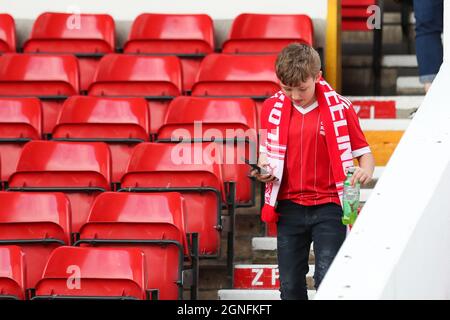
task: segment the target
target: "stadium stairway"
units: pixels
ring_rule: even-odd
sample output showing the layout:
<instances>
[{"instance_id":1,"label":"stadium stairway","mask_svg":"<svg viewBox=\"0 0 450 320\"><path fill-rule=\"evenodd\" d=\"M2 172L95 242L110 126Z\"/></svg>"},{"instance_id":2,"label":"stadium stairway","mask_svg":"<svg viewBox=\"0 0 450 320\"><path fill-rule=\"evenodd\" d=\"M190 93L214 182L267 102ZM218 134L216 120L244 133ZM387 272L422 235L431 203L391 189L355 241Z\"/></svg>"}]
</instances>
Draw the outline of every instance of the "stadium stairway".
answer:
<instances>
[{"instance_id":1,"label":"stadium stairway","mask_svg":"<svg viewBox=\"0 0 450 320\"><path fill-rule=\"evenodd\" d=\"M415 32L414 27L415 21L412 8L403 1L386 0L384 3L383 26L382 38L383 42L382 47L383 56L381 62L381 95L424 95L424 89L418 80L418 70L415 52ZM342 37L343 93L357 95L365 95L369 94L367 89L372 87L373 79L371 68L372 40L373 32L352 32L344 31Z\"/></svg>"},{"instance_id":2,"label":"stadium stairway","mask_svg":"<svg viewBox=\"0 0 450 320\"><path fill-rule=\"evenodd\" d=\"M236 219L234 275L233 287L231 287L227 275L225 254L218 260L201 260L200 265L200 299L249 299L264 300L279 299L279 285L276 252L276 239L261 221L259 214L260 193L257 189L256 206L251 208L238 208L236 212ZM367 96L363 97L351 96L350 98L354 103L356 111L360 114L361 118L360 122L375 156L376 164L373 181L361 189L361 200L363 204L370 196L377 181L382 174L385 166L402 135L411 121L408 117L409 113L420 105L423 96L403 96L377 97ZM309 298L313 298L315 293L313 280L314 266L314 255L311 247L310 262L310 268L307 278ZM226 245L226 239L222 238L224 249ZM395 106L393 112L391 106Z\"/></svg>"},{"instance_id":3,"label":"stadium stairway","mask_svg":"<svg viewBox=\"0 0 450 320\"><path fill-rule=\"evenodd\" d=\"M367 32L343 32L343 92L353 102L361 120L361 124L376 159L376 167L373 181L362 189L361 194L362 207L369 197L386 164L405 130L409 125L411 113L421 105L424 93L423 88L418 82L418 72L414 49L414 16L408 11L407 27L401 28L401 5L391 0L385 2L383 44L381 96L374 96L372 90L371 56L372 34ZM280 298L276 250L276 238L259 219L259 205L252 208L241 208L237 210L236 223L237 228L236 237L233 287L230 288L226 275L225 262L201 261L200 291L199 299L244 300L276 300ZM308 295L311 300L315 293L313 276L314 272L314 257L312 245L309 260L310 267L307 275ZM258 196L256 204L260 201Z\"/></svg>"}]
</instances>

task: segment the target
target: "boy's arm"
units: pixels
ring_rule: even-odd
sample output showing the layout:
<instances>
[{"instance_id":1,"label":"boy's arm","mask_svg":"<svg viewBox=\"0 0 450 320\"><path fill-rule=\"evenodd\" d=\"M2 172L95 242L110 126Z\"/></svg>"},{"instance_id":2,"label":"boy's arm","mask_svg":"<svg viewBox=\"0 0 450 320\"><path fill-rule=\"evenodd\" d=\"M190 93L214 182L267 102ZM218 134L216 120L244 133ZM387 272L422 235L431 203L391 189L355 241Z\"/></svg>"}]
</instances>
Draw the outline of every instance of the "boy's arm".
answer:
<instances>
[{"instance_id":1,"label":"boy's arm","mask_svg":"<svg viewBox=\"0 0 450 320\"><path fill-rule=\"evenodd\" d=\"M372 153L370 152L371 153L366 153L356 158L358 161L359 167L357 167L352 177L352 181L351 182L353 186L357 180L358 181L363 185L364 185L371 181L373 174L375 165L375 161Z\"/></svg>"},{"instance_id":2,"label":"boy's arm","mask_svg":"<svg viewBox=\"0 0 450 320\"><path fill-rule=\"evenodd\" d=\"M359 119L355 112L351 102L344 98L348 103L349 107L346 111L346 115L352 149L353 157L358 160L358 165L359 165L356 169L352 179L352 184L353 186L357 180L363 185L368 183L372 178L375 165L374 157L371 151L359 122Z\"/></svg>"}]
</instances>

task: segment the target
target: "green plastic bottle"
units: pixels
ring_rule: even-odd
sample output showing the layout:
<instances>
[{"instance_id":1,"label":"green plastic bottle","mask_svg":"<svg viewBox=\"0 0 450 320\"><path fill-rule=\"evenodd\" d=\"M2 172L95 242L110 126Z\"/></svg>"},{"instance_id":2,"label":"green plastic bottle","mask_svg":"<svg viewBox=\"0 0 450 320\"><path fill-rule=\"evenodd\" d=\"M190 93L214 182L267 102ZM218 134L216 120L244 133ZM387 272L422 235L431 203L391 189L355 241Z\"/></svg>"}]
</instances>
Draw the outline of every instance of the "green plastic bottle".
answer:
<instances>
[{"instance_id":1,"label":"green plastic bottle","mask_svg":"<svg viewBox=\"0 0 450 320\"><path fill-rule=\"evenodd\" d=\"M356 181L355 186L351 186L351 179L355 171L355 167L349 167L347 173L346 180L344 181L343 200L343 210L342 223L345 225L353 225L357 217L358 213L359 204L360 196L360 183Z\"/></svg>"}]
</instances>

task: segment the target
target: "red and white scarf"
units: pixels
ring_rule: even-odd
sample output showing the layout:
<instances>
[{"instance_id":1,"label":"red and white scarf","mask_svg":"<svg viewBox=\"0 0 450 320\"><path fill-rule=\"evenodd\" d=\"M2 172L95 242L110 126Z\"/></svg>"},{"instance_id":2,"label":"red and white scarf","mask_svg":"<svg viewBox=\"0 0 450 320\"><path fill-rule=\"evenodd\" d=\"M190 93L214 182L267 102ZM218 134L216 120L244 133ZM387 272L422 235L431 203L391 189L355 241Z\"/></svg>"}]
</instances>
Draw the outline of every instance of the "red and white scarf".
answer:
<instances>
[{"instance_id":1,"label":"red and white scarf","mask_svg":"<svg viewBox=\"0 0 450 320\"><path fill-rule=\"evenodd\" d=\"M284 163L288 141L288 135L292 105L291 101L286 97L281 90L265 102L262 113L263 115L268 114L267 118L261 118L261 127L267 130L267 136L261 147L261 152L266 153L268 161L268 171L279 180L266 184L265 197L265 203L262 210L261 219L265 222L275 222L279 219L275 209L278 194L282 182ZM316 98L318 102L320 115L323 123L330 161L338 195L342 204L343 184L346 173L346 168L353 165L353 159L345 112L344 108L348 109L351 104L347 99L337 94L325 80L320 79L315 88Z\"/></svg>"}]
</instances>

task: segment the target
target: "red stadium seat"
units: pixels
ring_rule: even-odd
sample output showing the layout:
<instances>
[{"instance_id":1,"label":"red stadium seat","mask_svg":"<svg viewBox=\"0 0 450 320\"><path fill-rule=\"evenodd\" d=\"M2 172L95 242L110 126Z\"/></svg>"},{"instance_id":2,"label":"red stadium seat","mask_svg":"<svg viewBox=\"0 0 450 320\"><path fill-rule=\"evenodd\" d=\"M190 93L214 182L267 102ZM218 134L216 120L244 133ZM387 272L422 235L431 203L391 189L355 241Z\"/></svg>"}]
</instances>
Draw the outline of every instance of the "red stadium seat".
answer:
<instances>
[{"instance_id":1,"label":"red stadium seat","mask_svg":"<svg viewBox=\"0 0 450 320\"><path fill-rule=\"evenodd\" d=\"M42 117L41 102L36 98L0 98L0 156L3 166L0 177L0 181L7 181L10 175L15 172L18 160L22 149L25 143L31 140L40 140L42 137Z\"/></svg>"},{"instance_id":2,"label":"red stadium seat","mask_svg":"<svg viewBox=\"0 0 450 320\"><path fill-rule=\"evenodd\" d=\"M184 216L184 200L179 193L143 193L137 194L108 192L100 195L92 206L88 221L80 230L80 240L75 244L115 247L136 247L142 250L145 254L148 270L148 278L147 289L157 289L159 299L177 299L182 298L183 291L182 278L184 255L189 255L186 236Z\"/></svg>"},{"instance_id":3,"label":"red stadium seat","mask_svg":"<svg viewBox=\"0 0 450 320\"><path fill-rule=\"evenodd\" d=\"M180 58L183 69L183 82L185 90L190 90L194 82L200 64L204 56L214 52L214 38L213 21L208 15L202 14L141 14L135 19L127 42L124 46L124 53L151 54L169 54L176 55Z\"/></svg>"},{"instance_id":4,"label":"red stadium seat","mask_svg":"<svg viewBox=\"0 0 450 320\"><path fill-rule=\"evenodd\" d=\"M178 144L156 143L141 143L136 147L129 164L128 169L121 182L121 191L136 192L164 192L169 191L182 193L187 205L186 217L186 233L199 233L199 251L201 256L218 256L220 247L221 211L222 203L225 199L220 160L220 154L211 155L206 148L206 144Z\"/></svg>"},{"instance_id":5,"label":"red stadium seat","mask_svg":"<svg viewBox=\"0 0 450 320\"><path fill-rule=\"evenodd\" d=\"M100 142L83 142L31 141L25 145L19 160L16 172L10 176L7 190L14 191L48 191L63 192L69 197L72 208L72 232L78 232L80 227L86 222L90 208L97 195L102 192L111 190L111 158L108 146Z\"/></svg>"},{"instance_id":6,"label":"red stadium seat","mask_svg":"<svg viewBox=\"0 0 450 320\"><path fill-rule=\"evenodd\" d=\"M257 118L259 121L262 103L265 99L271 96L276 92L280 90L277 78L275 72L276 55L240 55L218 54L211 54L204 59L201 65L196 82L193 87L192 92L192 96L227 97L249 97L254 99L257 103L258 114Z\"/></svg>"},{"instance_id":7,"label":"red stadium seat","mask_svg":"<svg viewBox=\"0 0 450 320\"><path fill-rule=\"evenodd\" d=\"M184 141L211 141L212 139L223 148L222 158L224 181L236 181L236 201L239 206L253 206L255 199L255 182L248 177L249 171L249 166L243 162L242 157L256 159L257 133L256 107L254 102L249 98L206 98L181 96L174 99L169 106L164 124L160 129L157 136L157 142L176 141L180 139Z\"/></svg>"},{"instance_id":8,"label":"red stadium seat","mask_svg":"<svg viewBox=\"0 0 450 320\"><path fill-rule=\"evenodd\" d=\"M16 52L16 37L15 24L14 20L12 16L8 14L0 14L0 53L7 52Z\"/></svg>"},{"instance_id":9,"label":"red stadium seat","mask_svg":"<svg viewBox=\"0 0 450 320\"><path fill-rule=\"evenodd\" d=\"M367 8L372 5L376 5L378 1L374 0L342 0L341 4L342 8L341 12L342 20L342 24L341 26L342 30L346 31L350 30L355 31L370 31L367 27L367 20L371 14L371 11L367 12Z\"/></svg>"},{"instance_id":10,"label":"red stadium seat","mask_svg":"<svg viewBox=\"0 0 450 320\"><path fill-rule=\"evenodd\" d=\"M101 298L125 300L142 300L146 299L145 285L147 281L145 259L144 253L140 249L126 248L119 249L103 248L90 248L62 247L55 250L50 257L43 274L42 279L37 283L35 295L32 299L92 299L97 300Z\"/></svg>"},{"instance_id":11,"label":"red stadium seat","mask_svg":"<svg viewBox=\"0 0 450 320\"><path fill-rule=\"evenodd\" d=\"M112 182L119 182L121 177L125 173L127 165L136 144L149 140L150 135L149 130L150 120L148 112L147 101L143 98L110 98L86 96L72 96L65 102L58 121L52 135L53 140L62 141L101 141L107 143L110 147L112 159Z\"/></svg>"},{"instance_id":12,"label":"red stadium seat","mask_svg":"<svg viewBox=\"0 0 450 320\"><path fill-rule=\"evenodd\" d=\"M19 246L0 246L0 300L10 299L15 300L25 300L25 285L26 281L25 268L24 254Z\"/></svg>"},{"instance_id":13,"label":"red stadium seat","mask_svg":"<svg viewBox=\"0 0 450 320\"><path fill-rule=\"evenodd\" d=\"M103 55L115 52L115 24L113 19L110 15L102 14L82 14L60 13L47 12L42 14L35 20L30 38L24 45L24 52L35 53L69 53L74 54L78 57L80 69L80 84L81 90L87 90L92 80L99 61Z\"/></svg>"},{"instance_id":14,"label":"red stadium seat","mask_svg":"<svg viewBox=\"0 0 450 320\"><path fill-rule=\"evenodd\" d=\"M305 43L313 47L314 37L314 32L312 20L309 16L300 14L289 15L285 14L240 14L233 22L230 33L229 39L224 43L222 53L277 53L284 47L290 43L295 42Z\"/></svg>"},{"instance_id":15,"label":"red stadium seat","mask_svg":"<svg viewBox=\"0 0 450 320\"><path fill-rule=\"evenodd\" d=\"M5 54L0 57L0 96L19 97L35 96L41 99L43 106L43 131L46 135L51 132L55 124L64 100L71 95L78 94L79 90L78 81L79 77L78 64L77 60L74 56L66 55L23 54Z\"/></svg>"},{"instance_id":16,"label":"red stadium seat","mask_svg":"<svg viewBox=\"0 0 450 320\"><path fill-rule=\"evenodd\" d=\"M89 90L89 95L93 96L140 97L147 98L151 120L150 132L155 134L163 122L168 103L175 96L181 95L182 91L182 74L180 62L178 58L173 56L167 56L161 57L118 54L112 54L102 58L92 83Z\"/></svg>"},{"instance_id":17,"label":"red stadium seat","mask_svg":"<svg viewBox=\"0 0 450 320\"><path fill-rule=\"evenodd\" d=\"M35 193L21 192L0 192L0 241L0 247L6 245L19 245L25 254L25 259L27 268L25 288L33 288L42 275L46 263L51 252L56 248L65 245L70 245L70 218L71 214L69 201L65 195L61 193L43 193L39 192Z\"/></svg>"}]
</instances>

